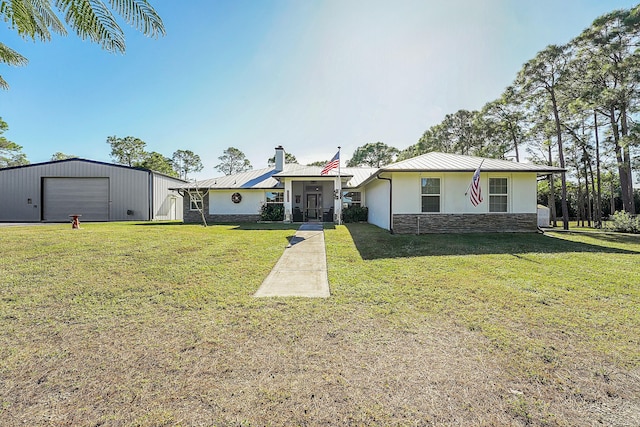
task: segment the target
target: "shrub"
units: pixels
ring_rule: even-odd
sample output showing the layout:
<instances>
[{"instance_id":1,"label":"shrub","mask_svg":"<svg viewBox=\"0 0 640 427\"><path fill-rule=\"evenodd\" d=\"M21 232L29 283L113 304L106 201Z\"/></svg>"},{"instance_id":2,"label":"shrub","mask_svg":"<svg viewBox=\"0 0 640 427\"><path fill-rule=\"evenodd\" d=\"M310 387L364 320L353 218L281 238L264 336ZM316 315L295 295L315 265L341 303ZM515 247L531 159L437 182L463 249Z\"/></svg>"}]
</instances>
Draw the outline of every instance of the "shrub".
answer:
<instances>
[{"instance_id":1,"label":"shrub","mask_svg":"<svg viewBox=\"0 0 640 427\"><path fill-rule=\"evenodd\" d=\"M260 215L260 219L263 221L284 221L284 208L283 204L264 204L261 208Z\"/></svg>"},{"instance_id":2,"label":"shrub","mask_svg":"<svg viewBox=\"0 0 640 427\"><path fill-rule=\"evenodd\" d=\"M609 230L618 232L635 233L640 233L640 217L635 217L623 211L618 211L611 215L605 227Z\"/></svg>"},{"instance_id":3,"label":"shrub","mask_svg":"<svg viewBox=\"0 0 640 427\"><path fill-rule=\"evenodd\" d=\"M353 205L343 209L342 214L343 218L343 222L347 223L358 222L368 222L368 208L355 205Z\"/></svg>"}]
</instances>

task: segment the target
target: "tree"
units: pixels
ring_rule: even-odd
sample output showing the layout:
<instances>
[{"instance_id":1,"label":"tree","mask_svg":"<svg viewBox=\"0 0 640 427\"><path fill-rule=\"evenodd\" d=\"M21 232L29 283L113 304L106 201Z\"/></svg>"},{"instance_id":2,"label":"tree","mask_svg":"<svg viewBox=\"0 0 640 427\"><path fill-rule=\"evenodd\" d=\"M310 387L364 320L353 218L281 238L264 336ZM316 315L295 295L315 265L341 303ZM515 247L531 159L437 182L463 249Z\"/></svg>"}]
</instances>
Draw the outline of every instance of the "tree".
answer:
<instances>
[{"instance_id":1,"label":"tree","mask_svg":"<svg viewBox=\"0 0 640 427\"><path fill-rule=\"evenodd\" d=\"M19 166L29 164L25 154L21 151L23 147L7 139L2 134L8 130L8 125L0 116L0 168L4 168L14 166Z\"/></svg>"},{"instance_id":2,"label":"tree","mask_svg":"<svg viewBox=\"0 0 640 427\"><path fill-rule=\"evenodd\" d=\"M322 161L315 161L308 164L306 165L309 166L317 166L324 167L328 162L328 160L324 160Z\"/></svg>"},{"instance_id":3,"label":"tree","mask_svg":"<svg viewBox=\"0 0 640 427\"><path fill-rule=\"evenodd\" d=\"M535 58L527 62L519 73L515 83L530 99L534 99L540 102L547 103L552 114L558 151L558 156L560 167L565 168L564 150L562 138L563 134L562 123L560 116L560 106L558 102L558 97L562 89L563 80L569 67L569 49L565 46L551 45L537 54ZM561 203L563 220L563 227L566 231L569 226L569 214L567 202L567 192L566 173L561 176L562 187L561 191L562 195Z\"/></svg>"},{"instance_id":4,"label":"tree","mask_svg":"<svg viewBox=\"0 0 640 427\"><path fill-rule=\"evenodd\" d=\"M145 151L146 143L138 138L130 136L123 138L119 138L115 136L109 136L106 142L111 145L111 151L110 155L117 163L129 166L133 166L144 161L147 154Z\"/></svg>"},{"instance_id":5,"label":"tree","mask_svg":"<svg viewBox=\"0 0 640 427\"><path fill-rule=\"evenodd\" d=\"M51 161L56 161L69 159L76 158L79 156L66 154L62 152L55 152L51 157Z\"/></svg>"},{"instance_id":6,"label":"tree","mask_svg":"<svg viewBox=\"0 0 640 427\"><path fill-rule=\"evenodd\" d=\"M1 0L0 5L0 17L25 40L50 42L52 34L67 35L66 27L56 13L63 15L66 23L79 37L100 44L102 48L110 52L124 53L126 48L124 33L117 22L114 12L124 19L126 23L134 27L145 35L156 38L165 34L163 22L147 0L108 0L109 7L99 0L56 0L52 7L51 0ZM0 63L16 66L27 65L27 58L0 42ZM8 89L7 83L0 75L0 88Z\"/></svg>"},{"instance_id":7,"label":"tree","mask_svg":"<svg viewBox=\"0 0 640 427\"><path fill-rule=\"evenodd\" d=\"M222 156L217 158L222 162L214 167L226 175L230 175L252 169L251 163L246 157L244 153L235 147L229 147L224 151Z\"/></svg>"},{"instance_id":8,"label":"tree","mask_svg":"<svg viewBox=\"0 0 640 427\"><path fill-rule=\"evenodd\" d=\"M173 153L172 158L173 166L179 177L186 180L189 173L192 172L198 172L202 170L203 166L200 157L191 150L178 150Z\"/></svg>"},{"instance_id":9,"label":"tree","mask_svg":"<svg viewBox=\"0 0 640 427\"><path fill-rule=\"evenodd\" d=\"M485 132L485 136L492 146L498 148L498 152L502 152L502 156L512 149L515 155L516 162L520 162L520 148L525 142L527 138L526 125L526 111L521 102L521 97L513 86L509 86L504 92L499 99L488 103L484 106L480 114L479 121L488 131Z\"/></svg>"},{"instance_id":10,"label":"tree","mask_svg":"<svg viewBox=\"0 0 640 427\"><path fill-rule=\"evenodd\" d=\"M152 152L148 153L145 153L144 160L141 162L135 164L134 166L152 170L158 172L171 176L177 177L178 173L173 168L172 160L157 152Z\"/></svg>"},{"instance_id":11,"label":"tree","mask_svg":"<svg viewBox=\"0 0 640 427\"><path fill-rule=\"evenodd\" d=\"M377 142L375 143L368 143L363 146L357 147L352 157L347 164L347 167L369 166L378 168L389 164L393 162L400 152L397 148L389 146L382 142Z\"/></svg>"},{"instance_id":12,"label":"tree","mask_svg":"<svg viewBox=\"0 0 640 427\"><path fill-rule=\"evenodd\" d=\"M632 136L633 121L631 117L639 100L638 96L640 56L636 48L640 42L640 5L630 10L617 10L596 19L574 42L580 57L588 63L583 74L590 79L590 89L585 97L594 106L596 111L607 119L611 128L614 148L620 182L623 205L624 210L632 215L636 212L633 192L631 148L638 140Z\"/></svg>"},{"instance_id":13,"label":"tree","mask_svg":"<svg viewBox=\"0 0 640 427\"><path fill-rule=\"evenodd\" d=\"M296 158L293 154L286 152L285 153L285 163L288 164L298 164L298 162ZM275 155L268 159L268 166L271 167L275 166Z\"/></svg>"}]
</instances>

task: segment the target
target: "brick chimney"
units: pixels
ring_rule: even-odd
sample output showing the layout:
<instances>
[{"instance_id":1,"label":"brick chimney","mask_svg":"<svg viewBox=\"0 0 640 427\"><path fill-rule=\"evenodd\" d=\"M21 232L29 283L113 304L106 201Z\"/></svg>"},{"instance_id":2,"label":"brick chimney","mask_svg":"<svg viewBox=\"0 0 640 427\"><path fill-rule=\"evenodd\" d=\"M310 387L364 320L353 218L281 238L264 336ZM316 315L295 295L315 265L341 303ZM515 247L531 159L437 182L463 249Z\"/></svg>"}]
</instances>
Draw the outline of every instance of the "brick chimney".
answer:
<instances>
[{"instance_id":1,"label":"brick chimney","mask_svg":"<svg viewBox=\"0 0 640 427\"><path fill-rule=\"evenodd\" d=\"M284 149L281 145L275 148L275 170L277 171L281 171L284 169L285 163L285 153Z\"/></svg>"}]
</instances>

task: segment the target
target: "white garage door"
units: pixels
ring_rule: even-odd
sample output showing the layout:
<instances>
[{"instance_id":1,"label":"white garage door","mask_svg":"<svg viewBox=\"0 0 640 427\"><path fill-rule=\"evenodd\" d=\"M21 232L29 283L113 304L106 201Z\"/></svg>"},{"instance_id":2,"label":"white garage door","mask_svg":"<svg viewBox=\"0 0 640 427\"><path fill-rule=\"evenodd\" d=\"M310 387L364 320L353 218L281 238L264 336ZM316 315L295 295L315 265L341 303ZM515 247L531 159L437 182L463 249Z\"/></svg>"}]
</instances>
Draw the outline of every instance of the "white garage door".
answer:
<instances>
[{"instance_id":1,"label":"white garage door","mask_svg":"<svg viewBox=\"0 0 640 427\"><path fill-rule=\"evenodd\" d=\"M69 214L82 214L81 221L109 221L109 178L43 178L43 221L70 221Z\"/></svg>"}]
</instances>

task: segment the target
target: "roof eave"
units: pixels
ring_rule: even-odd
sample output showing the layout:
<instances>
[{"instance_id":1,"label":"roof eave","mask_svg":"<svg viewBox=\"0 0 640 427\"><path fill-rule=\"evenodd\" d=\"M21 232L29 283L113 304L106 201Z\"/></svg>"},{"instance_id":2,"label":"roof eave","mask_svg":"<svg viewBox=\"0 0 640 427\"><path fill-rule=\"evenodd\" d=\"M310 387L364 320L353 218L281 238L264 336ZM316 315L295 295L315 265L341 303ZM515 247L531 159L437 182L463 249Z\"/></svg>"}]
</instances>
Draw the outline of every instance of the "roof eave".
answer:
<instances>
[{"instance_id":1,"label":"roof eave","mask_svg":"<svg viewBox=\"0 0 640 427\"><path fill-rule=\"evenodd\" d=\"M544 174L566 172L566 169L559 168L539 169L516 169L494 168L483 168L480 172L489 172L494 173L498 172L509 173L537 173ZM386 173L395 172L416 172L420 173L433 172L441 173L445 172L456 173L473 173L477 169L451 169L439 168L437 169L381 169L378 173L388 172Z\"/></svg>"}]
</instances>

